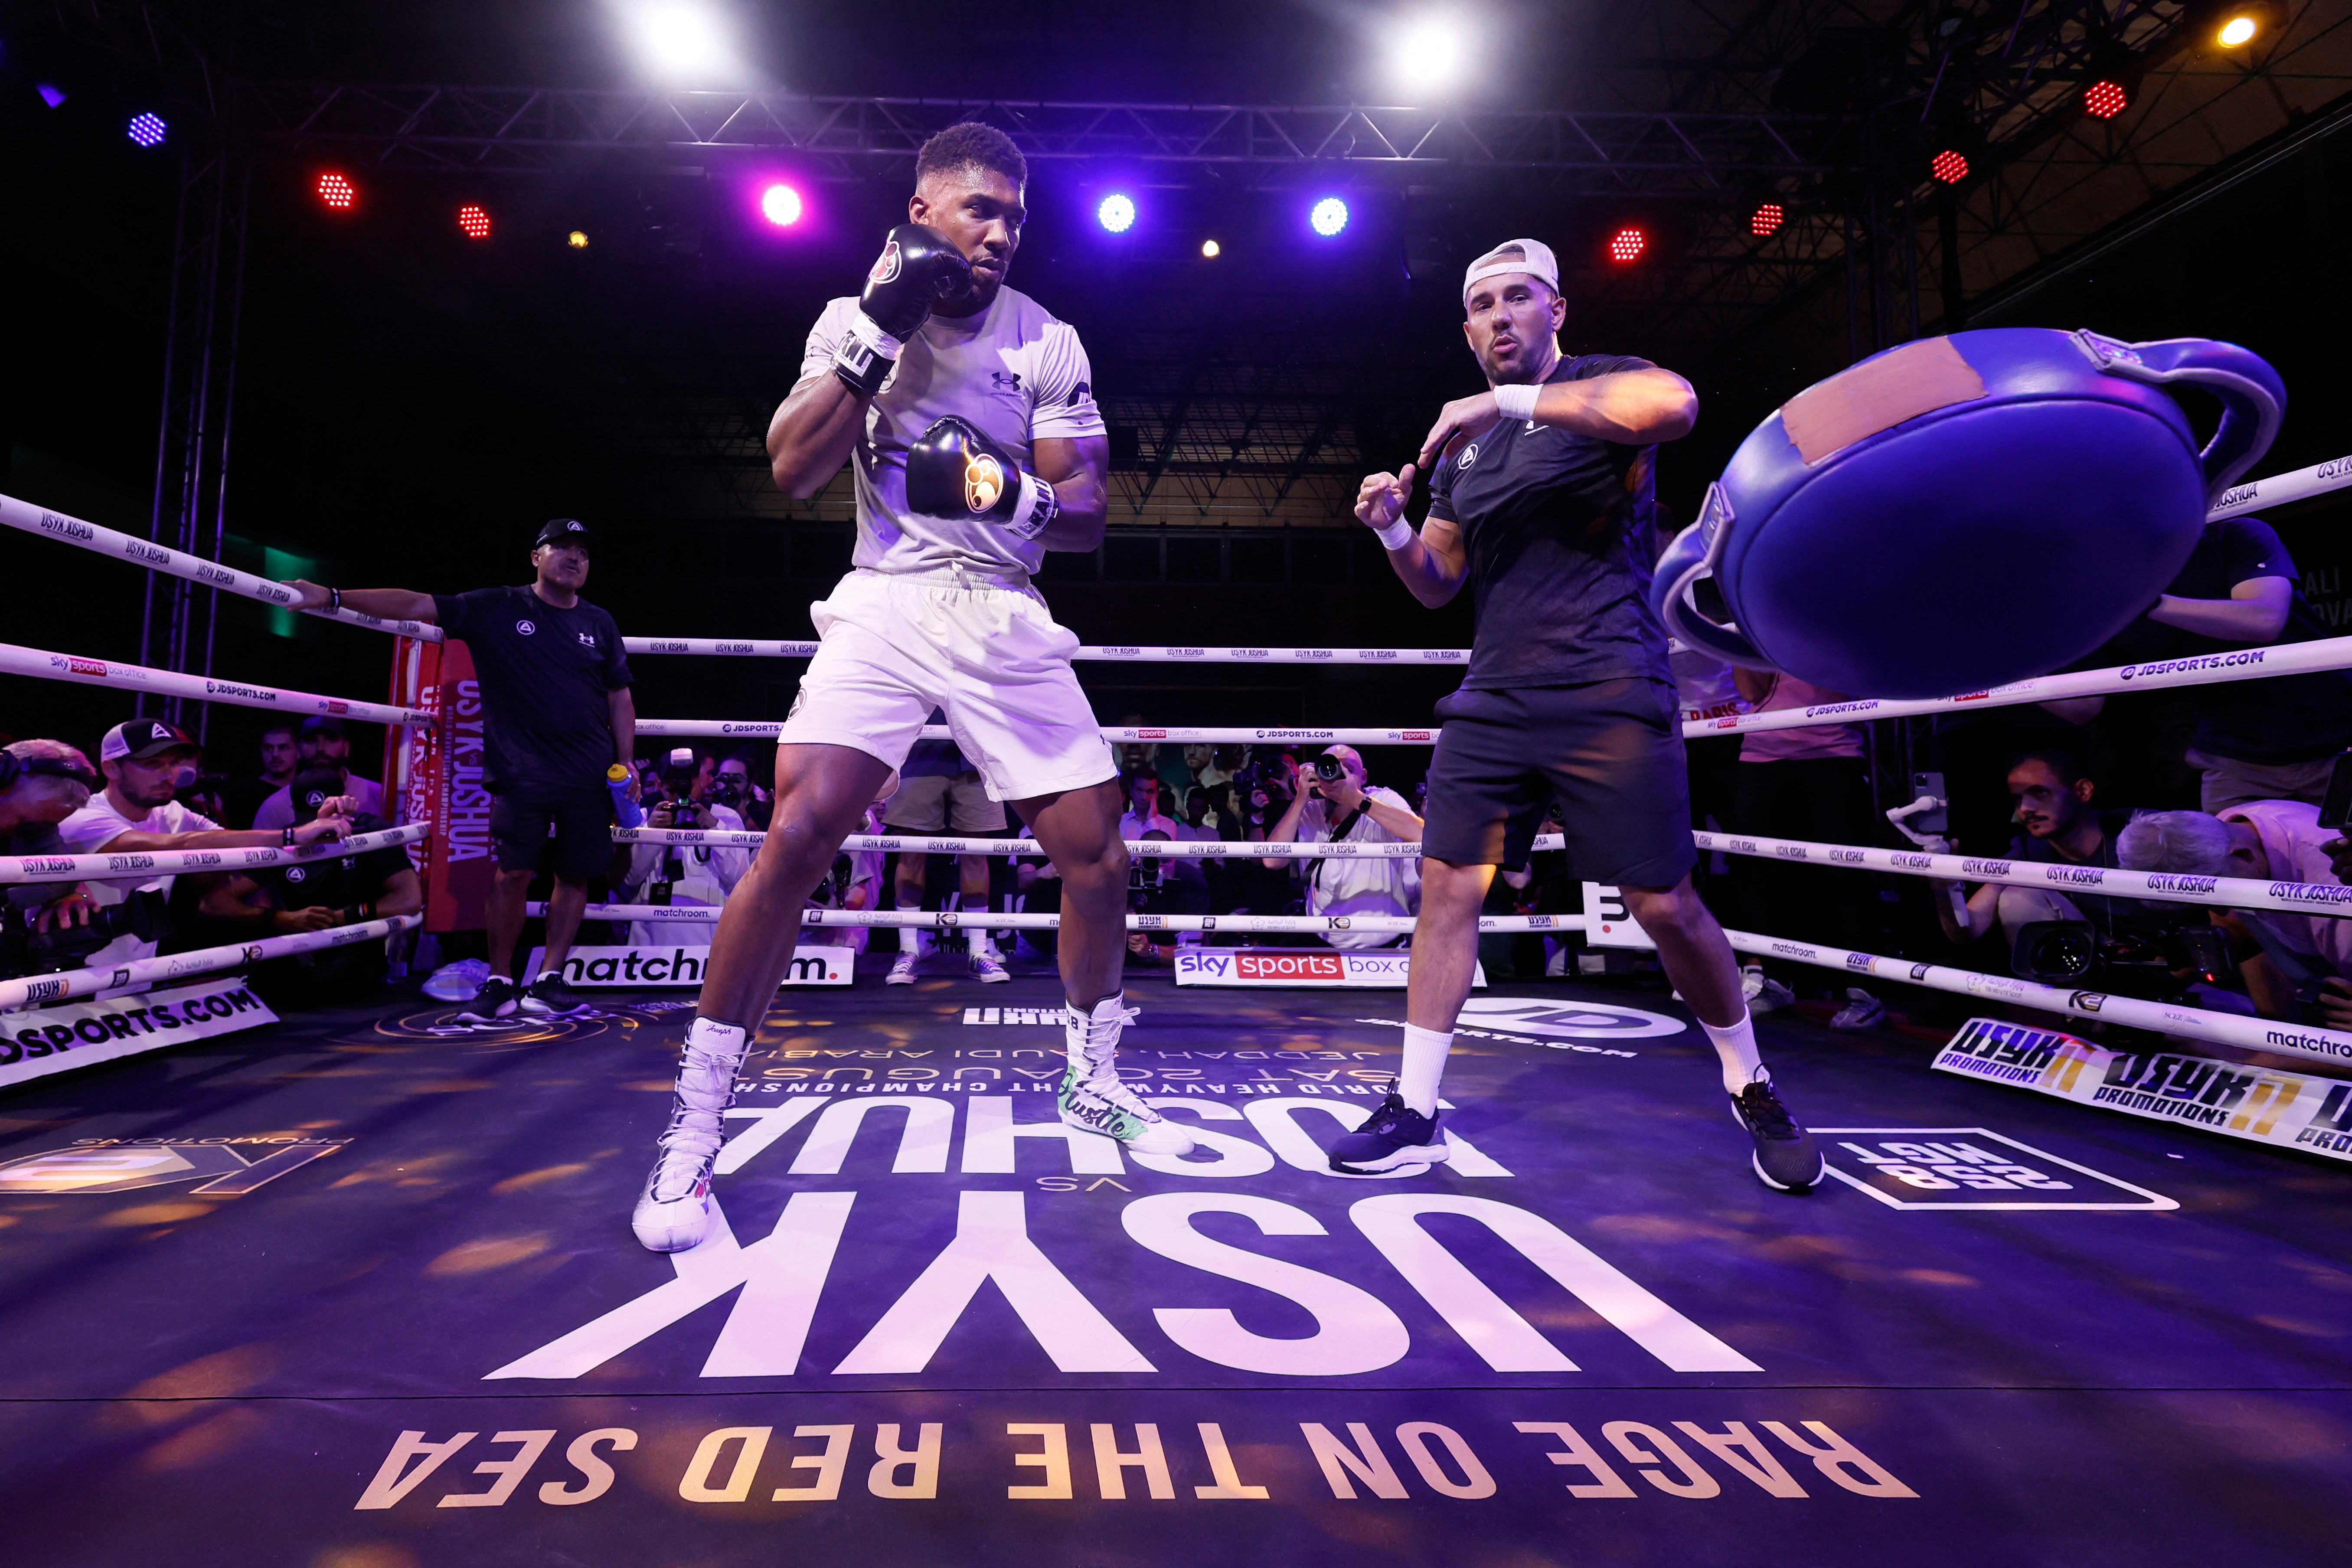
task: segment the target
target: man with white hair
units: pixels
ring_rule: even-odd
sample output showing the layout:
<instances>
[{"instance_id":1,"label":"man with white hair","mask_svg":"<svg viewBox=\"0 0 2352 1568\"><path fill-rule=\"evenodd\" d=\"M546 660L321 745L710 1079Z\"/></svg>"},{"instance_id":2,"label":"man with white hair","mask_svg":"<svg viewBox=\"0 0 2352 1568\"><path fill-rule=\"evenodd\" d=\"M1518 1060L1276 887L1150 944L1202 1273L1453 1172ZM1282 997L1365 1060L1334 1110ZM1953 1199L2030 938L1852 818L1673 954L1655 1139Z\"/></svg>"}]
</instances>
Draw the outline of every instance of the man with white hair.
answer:
<instances>
[{"instance_id":1,"label":"man with white hair","mask_svg":"<svg viewBox=\"0 0 2352 1568\"><path fill-rule=\"evenodd\" d=\"M2116 853L2122 868L2138 871L2341 886L2326 847L2341 839L2339 831L2319 826L2317 807L2297 800L2261 800L2228 806L2217 815L2188 810L2138 813L2119 833ZM2318 1002L2331 1026L2352 1027L2352 920L2275 910L2216 910L2220 922L2242 931L2260 949L2259 956L2242 955L2240 967L2257 1008L2267 1016L2294 1017L2299 993Z\"/></svg>"},{"instance_id":2,"label":"man with white hair","mask_svg":"<svg viewBox=\"0 0 2352 1568\"><path fill-rule=\"evenodd\" d=\"M86 805L101 780L80 750L60 741L30 738L0 747L0 854L10 856L48 856L68 853L57 826ZM82 883L17 883L5 889L6 901L34 932L84 926L100 905Z\"/></svg>"},{"instance_id":3,"label":"man with white hair","mask_svg":"<svg viewBox=\"0 0 2352 1568\"><path fill-rule=\"evenodd\" d=\"M1385 787L1369 785L1367 765L1354 747L1334 743L1316 763L1300 769L1300 787L1267 839L1277 842L1381 844L1420 841L1423 823L1401 795ZM1419 901L1418 861L1407 858L1333 857L1303 863L1309 914L1323 916L1412 916ZM1399 937L1387 931L1349 930L1326 931L1320 940L1337 948L1365 949L1391 945ZM1267 858L1265 866L1276 869L1295 863Z\"/></svg>"}]
</instances>

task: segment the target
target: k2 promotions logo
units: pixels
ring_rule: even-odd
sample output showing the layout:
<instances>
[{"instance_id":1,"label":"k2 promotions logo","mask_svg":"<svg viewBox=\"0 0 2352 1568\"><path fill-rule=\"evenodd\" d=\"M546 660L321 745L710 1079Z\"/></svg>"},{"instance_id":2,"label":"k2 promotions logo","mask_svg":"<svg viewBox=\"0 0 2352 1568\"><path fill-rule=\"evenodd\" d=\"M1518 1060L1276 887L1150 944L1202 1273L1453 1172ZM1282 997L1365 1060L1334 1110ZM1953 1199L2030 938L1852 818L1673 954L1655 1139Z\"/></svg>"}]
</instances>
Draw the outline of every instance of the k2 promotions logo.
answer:
<instances>
[{"instance_id":1,"label":"k2 promotions logo","mask_svg":"<svg viewBox=\"0 0 2352 1568\"><path fill-rule=\"evenodd\" d=\"M210 1139L82 1140L68 1147L0 1163L0 1194L105 1194L192 1182L191 1196L224 1197L246 1194L351 1142L347 1138L318 1139L265 1134Z\"/></svg>"},{"instance_id":2,"label":"k2 promotions logo","mask_svg":"<svg viewBox=\"0 0 2352 1568\"><path fill-rule=\"evenodd\" d=\"M1830 1175L1897 1210L2097 1210L2160 1211L2178 1209L2178 1201L1981 1128L1888 1129L1814 1128Z\"/></svg>"}]
</instances>

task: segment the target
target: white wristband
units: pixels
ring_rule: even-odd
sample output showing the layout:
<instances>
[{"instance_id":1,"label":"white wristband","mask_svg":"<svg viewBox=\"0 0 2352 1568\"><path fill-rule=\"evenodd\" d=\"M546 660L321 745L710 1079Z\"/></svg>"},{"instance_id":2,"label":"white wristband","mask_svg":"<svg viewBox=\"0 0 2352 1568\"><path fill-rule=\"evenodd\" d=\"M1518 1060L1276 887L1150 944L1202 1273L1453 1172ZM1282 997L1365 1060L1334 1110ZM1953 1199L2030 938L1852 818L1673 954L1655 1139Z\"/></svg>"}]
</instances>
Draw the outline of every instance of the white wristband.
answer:
<instances>
[{"instance_id":1,"label":"white wristband","mask_svg":"<svg viewBox=\"0 0 2352 1568\"><path fill-rule=\"evenodd\" d=\"M1504 416L1516 420L1533 421L1536 416L1536 407L1540 390L1539 385L1525 384L1507 384L1495 386L1493 395L1497 410Z\"/></svg>"},{"instance_id":2,"label":"white wristband","mask_svg":"<svg viewBox=\"0 0 2352 1568\"><path fill-rule=\"evenodd\" d=\"M1416 537L1415 531L1402 518L1375 531L1386 550L1392 552L1400 550Z\"/></svg>"},{"instance_id":3,"label":"white wristband","mask_svg":"<svg viewBox=\"0 0 2352 1568\"><path fill-rule=\"evenodd\" d=\"M848 325L849 336L866 345L882 358L894 361L899 357L903 348L902 341L887 333L861 310L852 313Z\"/></svg>"}]
</instances>

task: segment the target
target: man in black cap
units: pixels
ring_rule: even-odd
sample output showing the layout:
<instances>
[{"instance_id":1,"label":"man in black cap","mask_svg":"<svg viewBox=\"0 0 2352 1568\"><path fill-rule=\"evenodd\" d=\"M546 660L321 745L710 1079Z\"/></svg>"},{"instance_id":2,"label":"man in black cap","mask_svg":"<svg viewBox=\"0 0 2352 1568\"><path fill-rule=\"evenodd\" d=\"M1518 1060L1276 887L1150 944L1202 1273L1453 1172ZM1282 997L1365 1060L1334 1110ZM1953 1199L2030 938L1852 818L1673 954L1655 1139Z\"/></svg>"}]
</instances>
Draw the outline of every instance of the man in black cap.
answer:
<instances>
[{"instance_id":1,"label":"man in black cap","mask_svg":"<svg viewBox=\"0 0 2352 1568\"><path fill-rule=\"evenodd\" d=\"M498 868L488 910L490 977L471 1009L485 1018L566 1012L585 1005L562 980L562 965L576 935L590 883L613 859L607 768L633 757L635 719L630 670L616 626L609 613L580 597L590 565L591 532L577 520L557 519L541 528L531 552L535 582L443 596L390 588L340 591L298 579L286 584L302 595L298 608L349 607L379 617L432 622L469 647L479 681L485 717L485 784L494 796L491 827ZM543 862L553 875L541 971L525 988L514 974L529 883Z\"/></svg>"},{"instance_id":2,"label":"man in black cap","mask_svg":"<svg viewBox=\"0 0 2352 1568\"><path fill-rule=\"evenodd\" d=\"M351 746L341 720L326 716L304 718L296 731L299 771L305 773L323 766L342 772L344 786L339 793L353 800L360 814L380 817L383 816L382 784L350 771ZM304 819L298 811L289 779L288 786L273 792L257 810L252 821L256 828L280 828Z\"/></svg>"}]
</instances>

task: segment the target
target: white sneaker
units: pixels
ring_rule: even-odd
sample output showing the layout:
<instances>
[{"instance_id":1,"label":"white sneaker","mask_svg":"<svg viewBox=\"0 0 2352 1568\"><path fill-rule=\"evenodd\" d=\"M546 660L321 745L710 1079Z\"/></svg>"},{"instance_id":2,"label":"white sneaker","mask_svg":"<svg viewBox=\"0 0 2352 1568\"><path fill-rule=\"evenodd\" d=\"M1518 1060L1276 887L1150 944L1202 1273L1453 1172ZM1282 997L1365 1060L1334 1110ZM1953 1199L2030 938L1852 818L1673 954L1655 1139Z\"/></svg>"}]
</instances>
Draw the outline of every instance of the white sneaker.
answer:
<instances>
[{"instance_id":1,"label":"white sneaker","mask_svg":"<svg viewBox=\"0 0 2352 1568\"><path fill-rule=\"evenodd\" d=\"M632 1215L632 1228L640 1244L656 1252L674 1253L690 1249L704 1240L709 1227L712 1164L724 1139L720 1117L732 1101L735 1077L747 1043L742 1030L698 1018L692 1026L675 1084L672 1120L657 1142L659 1152Z\"/></svg>"},{"instance_id":2,"label":"white sneaker","mask_svg":"<svg viewBox=\"0 0 2352 1568\"><path fill-rule=\"evenodd\" d=\"M1001 956L992 944L974 943L971 952L969 964L971 973L982 984L1009 982L1012 978Z\"/></svg>"},{"instance_id":3,"label":"white sneaker","mask_svg":"<svg viewBox=\"0 0 2352 1568\"><path fill-rule=\"evenodd\" d=\"M917 967L920 954L912 951L902 951L894 962L885 983L891 984L909 984L915 981Z\"/></svg>"},{"instance_id":4,"label":"white sneaker","mask_svg":"<svg viewBox=\"0 0 2352 1568\"><path fill-rule=\"evenodd\" d=\"M1886 1020L1885 1004L1863 988L1849 988L1845 994L1848 999L1846 1005L1837 1012L1830 1022L1830 1028L1849 1032L1864 1032L1884 1026Z\"/></svg>"},{"instance_id":5,"label":"white sneaker","mask_svg":"<svg viewBox=\"0 0 2352 1568\"><path fill-rule=\"evenodd\" d=\"M1067 1069L1057 1100L1059 1118L1064 1123L1114 1137L1139 1153L1184 1155L1197 1147L1193 1136L1148 1106L1108 1067L1081 1081L1076 1068Z\"/></svg>"},{"instance_id":6,"label":"white sneaker","mask_svg":"<svg viewBox=\"0 0 2352 1568\"><path fill-rule=\"evenodd\" d=\"M1769 977L1759 964L1750 964L1742 969L1742 993L1750 1013L1759 1015L1772 1012L1792 1005L1795 1000L1793 992L1786 985Z\"/></svg>"}]
</instances>

